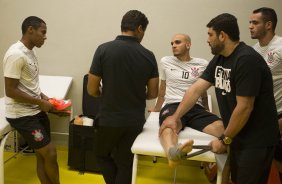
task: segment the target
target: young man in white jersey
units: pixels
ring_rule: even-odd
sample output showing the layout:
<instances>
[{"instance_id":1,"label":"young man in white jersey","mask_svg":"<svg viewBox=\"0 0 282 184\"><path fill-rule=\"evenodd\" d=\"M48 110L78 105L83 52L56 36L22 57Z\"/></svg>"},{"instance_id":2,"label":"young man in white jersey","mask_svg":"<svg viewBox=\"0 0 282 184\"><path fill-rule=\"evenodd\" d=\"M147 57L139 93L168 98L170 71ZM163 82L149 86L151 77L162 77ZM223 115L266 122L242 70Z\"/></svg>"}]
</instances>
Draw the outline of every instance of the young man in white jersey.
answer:
<instances>
[{"instance_id":1,"label":"young man in white jersey","mask_svg":"<svg viewBox=\"0 0 282 184\"><path fill-rule=\"evenodd\" d=\"M30 16L25 19L22 24L22 36L21 40L11 46L6 53L4 57L3 64L5 88L6 119L23 137L27 142L29 146L35 150L37 162L37 176L42 184L59 184L59 171L55 146L50 141L50 123L46 113L53 109L52 104L48 102L48 97L41 92L39 85L39 74L38 61L35 53L33 49L35 47L39 48L43 45L46 38L47 29L46 24L42 19L34 16Z\"/></svg>"},{"instance_id":2,"label":"young man in white jersey","mask_svg":"<svg viewBox=\"0 0 282 184\"><path fill-rule=\"evenodd\" d=\"M274 94L279 122L280 134L281 138L280 142L276 148L275 158L280 174L280 179L282 182L282 142L281 144L282 136L282 37L276 35L275 30L277 23L277 16L275 11L271 8L266 7L262 7L253 11L253 13L250 18L250 23L249 27L252 39L258 39L258 42L252 47L261 55L262 55L270 69L273 77Z\"/></svg>"},{"instance_id":3,"label":"young man in white jersey","mask_svg":"<svg viewBox=\"0 0 282 184\"><path fill-rule=\"evenodd\" d=\"M205 69L209 62L203 59L191 57L189 52L191 45L191 40L189 36L185 34L175 34L172 39L171 43L173 56L166 56L162 58L159 64L160 68L160 74L161 82L157 102L154 108L148 110L160 113L159 121L161 125L165 118L173 114L181 101L187 89L198 79ZM198 99L197 104L181 118L181 122L178 123L179 131L186 126L188 126L200 131L219 137L224 132L224 127L221 119L208 111L207 95L205 92L205 95ZM176 133L169 128L166 128L160 135L160 141L166 153L169 163L169 165L173 167L177 165L181 159L191 151L193 142L191 139L182 144L178 144L178 138Z\"/></svg>"}]
</instances>

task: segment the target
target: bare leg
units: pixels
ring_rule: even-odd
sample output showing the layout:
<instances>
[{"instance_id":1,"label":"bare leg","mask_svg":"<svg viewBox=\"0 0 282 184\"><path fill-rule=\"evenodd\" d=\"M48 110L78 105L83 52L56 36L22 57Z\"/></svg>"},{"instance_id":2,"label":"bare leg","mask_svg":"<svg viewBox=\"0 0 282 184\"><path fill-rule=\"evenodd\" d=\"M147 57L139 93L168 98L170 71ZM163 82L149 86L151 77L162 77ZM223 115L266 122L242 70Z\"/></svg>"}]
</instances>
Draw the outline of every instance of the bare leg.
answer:
<instances>
[{"instance_id":1,"label":"bare leg","mask_svg":"<svg viewBox=\"0 0 282 184\"><path fill-rule=\"evenodd\" d=\"M37 175L39 179L41 184L51 184L51 182L48 177L45 171L44 164L44 160L42 156L40 154L36 153L37 163Z\"/></svg>"},{"instance_id":2,"label":"bare leg","mask_svg":"<svg viewBox=\"0 0 282 184\"><path fill-rule=\"evenodd\" d=\"M224 126L222 121L218 120L219 121L216 121L210 124L203 129L203 132L214 136L219 137L224 133Z\"/></svg>"},{"instance_id":3,"label":"bare leg","mask_svg":"<svg viewBox=\"0 0 282 184\"><path fill-rule=\"evenodd\" d=\"M49 184L59 184L59 170L58 166L57 159L56 149L54 145L50 143L44 147L36 150L36 154L38 154L41 156L36 158L38 158L41 159L39 164L40 164L37 168L40 170L38 172L41 178L42 175L42 177L41 179L46 180L42 182L44 184L50 182L52 182ZM45 178L48 177L48 179Z\"/></svg>"},{"instance_id":4,"label":"bare leg","mask_svg":"<svg viewBox=\"0 0 282 184\"><path fill-rule=\"evenodd\" d=\"M178 136L173 132L171 128L166 128L162 133L160 136L160 141L168 159L169 166L171 167L175 167L179 164L180 160L177 161L169 159L170 157L169 152L170 148L177 146L178 140ZM191 140L186 141L186 142L179 146L180 151L186 153L190 152L192 149L192 147L193 141Z\"/></svg>"}]
</instances>

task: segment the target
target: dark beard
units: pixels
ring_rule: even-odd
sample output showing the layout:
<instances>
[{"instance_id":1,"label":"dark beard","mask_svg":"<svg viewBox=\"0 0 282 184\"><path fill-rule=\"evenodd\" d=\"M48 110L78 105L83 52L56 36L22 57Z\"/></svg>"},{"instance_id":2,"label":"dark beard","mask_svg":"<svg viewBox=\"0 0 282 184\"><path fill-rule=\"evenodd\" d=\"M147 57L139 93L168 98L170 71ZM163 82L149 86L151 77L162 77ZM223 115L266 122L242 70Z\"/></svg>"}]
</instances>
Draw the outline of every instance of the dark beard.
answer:
<instances>
[{"instance_id":1,"label":"dark beard","mask_svg":"<svg viewBox=\"0 0 282 184\"><path fill-rule=\"evenodd\" d=\"M266 33L266 30L262 30L258 32L256 32L258 33L252 36L251 34L251 38L254 39L260 39L264 37L265 37Z\"/></svg>"},{"instance_id":2,"label":"dark beard","mask_svg":"<svg viewBox=\"0 0 282 184\"><path fill-rule=\"evenodd\" d=\"M213 55L219 55L219 54L224 48L224 44L220 44L222 43L215 45L217 46L211 47L211 51Z\"/></svg>"}]
</instances>

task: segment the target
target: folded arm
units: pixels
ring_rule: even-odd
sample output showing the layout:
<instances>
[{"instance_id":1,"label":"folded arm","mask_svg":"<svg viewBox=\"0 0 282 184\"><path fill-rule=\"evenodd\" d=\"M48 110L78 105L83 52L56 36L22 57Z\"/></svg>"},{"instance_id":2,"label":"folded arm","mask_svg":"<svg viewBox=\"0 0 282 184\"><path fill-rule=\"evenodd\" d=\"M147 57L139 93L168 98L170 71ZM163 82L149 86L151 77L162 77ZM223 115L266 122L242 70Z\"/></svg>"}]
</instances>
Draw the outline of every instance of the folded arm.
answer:
<instances>
[{"instance_id":1,"label":"folded arm","mask_svg":"<svg viewBox=\"0 0 282 184\"><path fill-rule=\"evenodd\" d=\"M147 88L146 99L148 100L156 98L158 95L159 82L159 78L157 76L156 78L152 78L148 80L147 84Z\"/></svg>"},{"instance_id":2,"label":"folded arm","mask_svg":"<svg viewBox=\"0 0 282 184\"><path fill-rule=\"evenodd\" d=\"M88 77L87 90L89 95L91 96L98 97L102 94L101 93L99 86L100 88L101 77L90 73L89 72Z\"/></svg>"},{"instance_id":3,"label":"folded arm","mask_svg":"<svg viewBox=\"0 0 282 184\"><path fill-rule=\"evenodd\" d=\"M41 99L37 98L35 98L21 91L18 87L19 83L19 79L17 79L5 77L5 92L6 96L21 102L26 103L32 104L39 105L42 111L48 112L49 111L52 109L52 105L47 101L48 97L42 93L41 94Z\"/></svg>"},{"instance_id":4,"label":"folded arm","mask_svg":"<svg viewBox=\"0 0 282 184\"><path fill-rule=\"evenodd\" d=\"M150 112L158 112L160 111L162 106L164 102L164 98L166 89L166 82L165 80L161 80L160 86L159 89L157 101L154 107L148 110Z\"/></svg>"}]
</instances>

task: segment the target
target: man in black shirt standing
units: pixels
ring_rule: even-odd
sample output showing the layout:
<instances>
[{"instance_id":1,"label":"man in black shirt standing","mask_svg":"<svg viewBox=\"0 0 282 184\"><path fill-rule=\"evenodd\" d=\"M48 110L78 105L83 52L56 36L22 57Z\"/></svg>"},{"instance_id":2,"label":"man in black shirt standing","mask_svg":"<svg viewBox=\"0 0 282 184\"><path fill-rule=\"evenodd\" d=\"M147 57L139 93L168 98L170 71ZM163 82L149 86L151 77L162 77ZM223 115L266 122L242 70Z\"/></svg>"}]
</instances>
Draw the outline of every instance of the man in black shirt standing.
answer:
<instances>
[{"instance_id":1,"label":"man in black shirt standing","mask_svg":"<svg viewBox=\"0 0 282 184\"><path fill-rule=\"evenodd\" d=\"M158 87L159 77L157 63L154 54L145 48L140 43L144 35L148 22L147 17L141 12L137 10L129 10L123 17L121 24L121 35L117 36L115 40L102 44L96 50L90 70L87 88L90 95L95 96L101 96L101 103L99 119L99 123L96 133L96 150L97 162L100 169L107 184L131 184L133 156L131 152L131 147L136 137L142 130L145 120L145 113L146 99L152 99L157 97L158 93ZM102 82L102 91L99 90L101 80Z\"/></svg>"},{"instance_id":2,"label":"man in black shirt standing","mask_svg":"<svg viewBox=\"0 0 282 184\"><path fill-rule=\"evenodd\" d=\"M218 153L224 153L229 146L230 151L229 154L230 159L231 179L237 184L263 184L267 183L270 168L274 153L275 146L278 141L278 132L277 115L273 91L273 86L271 72L264 60L254 49L241 42L239 36L239 29L236 17L228 13L224 13L214 18L207 24L208 30L208 41L212 52L215 56L209 64L203 74L189 89L186 93L176 112L165 120L160 130L161 133L163 128L170 127L176 131L176 123L193 105L202 93L207 90L210 86L214 85L220 112L225 128L223 135L217 140L211 141L212 151Z\"/></svg>"}]
</instances>

